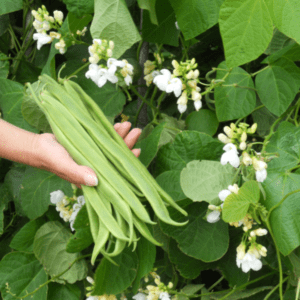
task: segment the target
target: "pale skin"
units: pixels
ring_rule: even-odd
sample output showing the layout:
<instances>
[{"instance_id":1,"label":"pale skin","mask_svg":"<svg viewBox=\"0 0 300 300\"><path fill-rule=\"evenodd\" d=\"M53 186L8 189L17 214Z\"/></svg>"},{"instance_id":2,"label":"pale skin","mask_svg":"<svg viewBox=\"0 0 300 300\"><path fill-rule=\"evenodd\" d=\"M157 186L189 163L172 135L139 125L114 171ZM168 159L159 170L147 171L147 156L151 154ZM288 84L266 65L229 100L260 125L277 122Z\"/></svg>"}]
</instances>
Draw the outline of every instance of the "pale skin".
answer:
<instances>
[{"instance_id":1,"label":"pale skin","mask_svg":"<svg viewBox=\"0 0 300 300\"><path fill-rule=\"evenodd\" d=\"M64 147L60 144L58 142L53 134L48 133L40 134L36 134L17 127L1 119L0 120L0 157L20 163L24 164L51 172L75 185L79 188L83 185L93 185L88 183L89 174L96 177L95 173L90 167L79 165L75 162ZM137 128L130 130L131 126L131 122L125 122L123 123L116 123L114 127L116 131L123 139L128 148L133 152L137 158L140 154L140 149L132 149L141 134L141 130Z\"/></svg>"}]
</instances>

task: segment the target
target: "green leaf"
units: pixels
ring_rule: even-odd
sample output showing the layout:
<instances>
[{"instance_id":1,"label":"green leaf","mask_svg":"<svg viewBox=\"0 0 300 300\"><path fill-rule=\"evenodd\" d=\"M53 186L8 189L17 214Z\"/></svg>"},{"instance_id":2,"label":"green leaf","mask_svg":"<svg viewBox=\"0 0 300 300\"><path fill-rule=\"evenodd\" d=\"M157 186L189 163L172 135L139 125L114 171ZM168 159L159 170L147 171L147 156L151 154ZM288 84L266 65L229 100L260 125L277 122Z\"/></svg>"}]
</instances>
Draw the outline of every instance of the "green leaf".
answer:
<instances>
[{"instance_id":1,"label":"green leaf","mask_svg":"<svg viewBox=\"0 0 300 300\"><path fill-rule=\"evenodd\" d=\"M261 63L272 63L282 57L286 58L292 61L296 61L300 60L300 45L299 45L295 43L287 46L276 52L264 59Z\"/></svg>"},{"instance_id":2,"label":"green leaf","mask_svg":"<svg viewBox=\"0 0 300 300\"><path fill-rule=\"evenodd\" d=\"M141 9L143 9L148 10L150 15L150 19L153 24L158 25L158 21L157 19L156 12L155 8L156 0L138 0L138 4Z\"/></svg>"},{"instance_id":3,"label":"green leaf","mask_svg":"<svg viewBox=\"0 0 300 300\"><path fill-rule=\"evenodd\" d=\"M42 70L34 65L34 64L27 61L20 61L19 67L18 67L15 80L22 84L29 82L31 83L37 81L40 74Z\"/></svg>"},{"instance_id":4,"label":"green leaf","mask_svg":"<svg viewBox=\"0 0 300 300\"><path fill-rule=\"evenodd\" d=\"M284 172L296 166L300 161L300 146L299 142L300 138L300 128L295 126L288 122L282 122L278 128L277 132L272 136L265 150L270 153L278 153L279 157L272 159L268 164L268 171Z\"/></svg>"},{"instance_id":5,"label":"green leaf","mask_svg":"<svg viewBox=\"0 0 300 300\"><path fill-rule=\"evenodd\" d=\"M170 3L170 0L163 1L156 1L156 16L157 14L158 25L155 25L151 22L148 11L143 11L143 19L142 34L143 40L154 43L163 44L174 46L178 46L178 40L180 31L176 29L175 23L176 21L175 13Z\"/></svg>"},{"instance_id":6,"label":"green leaf","mask_svg":"<svg viewBox=\"0 0 300 300\"><path fill-rule=\"evenodd\" d=\"M98 14L95 14L90 28L92 37L95 39L98 38L110 40L114 41L115 45L113 52L113 57L118 58L128 49L134 44L140 40L140 35L135 25L129 12L126 4L124 0L95 0L95 10Z\"/></svg>"},{"instance_id":7,"label":"green leaf","mask_svg":"<svg viewBox=\"0 0 300 300\"><path fill-rule=\"evenodd\" d=\"M4 15L0 15L0 36L2 36L7 30L10 24L9 15L10 14L6 14ZM1 53L0 55L2 55Z\"/></svg>"},{"instance_id":8,"label":"green leaf","mask_svg":"<svg viewBox=\"0 0 300 300\"><path fill-rule=\"evenodd\" d=\"M85 249L93 243L93 239L91 234L89 220L87 212L86 205L84 205L80 210L77 215L73 226L75 230L75 234L71 236L67 244L66 251L70 253L74 253L79 252Z\"/></svg>"},{"instance_id":9,"label":"green leaf","mask_svg":"<svg viewBox=\"0 0 300 300\"><path fill-rule=\"evenodd\" d=\"M223 166L220 162L203 160L201 161L196 160L188 163L186 167L181 171L180 182L181 187L185 195L189 198L194 201L205 201L211 203L218 195L220 191L227 188L231 184L235 174L236 170L235 168L228 164Z\"/></svg>"},{"instance_id":10,"label":"green leaf","mask_svg":"<svg viewBox=\"0 0 300 300\"><path fill-rule=\"evenodd\" d=\"M230 295L230 300L235 300L244 299L250 297L259 293L263 291L270 290L274 287L272 286L265 286L261 287L258 287L253 289L241 290L235 291L234 294ZM227 296L228 292L224 292L216 295L210 295L211 299L217 300L223 298L226 294ZM263 299L261 298L260 298L258 299Z\"/></svg>"},{"instance_id":11,"label":"green leaf","mask_svg":"<svg viewBox=\"0 0 300 300\"><path fill-rule=\"evenodd\" d=\"M74 285L68 284L69 283L63 285L51 282L48 286L49 286L49 288L47 300L67 299L68 300L76 300L80 299L81 294L81 290L80 289L77 285L73 284Z\"/></svg>"},{"instance_id":12,"label":"green leaf","mask_svg":"<svg viewBox=\"0 0 300 300\"><path fill-rule=\"evenodd\" d=\"M156 179L156 180L161 187L171 196L174 201L177 201L185 199L186 197L181 187L180 182L180 177L181 171L177 170L170 170L172 171L167 171L160 174Z\"/></svg>"},{"instance_id":13,"label":"green leaf","mask_svg":"<svg viewBox=\"0 0 300 300\"><path fill-rule=\"evenodd\" d=\"M127 247L118 256L114 257L114 260L119 266L114 265L104 258L102 260L96 271L94 281L95 279L95 287L93 295L113 294L117 294L122 292L131 285L137 274L138 262L138 258L136 252L132 252L132 250Z\"/></svg>"},{"instance_id":14,"label":"green leaf","mask_svg":"<svg viewBox=\"0 0 300 300\"><path fill-rule=\"evenodd\" d=\"M15 294L16 297L22 297L26 295L26 292L30 293L36 289L42 284L46 282L48 278L42 266L33 254L29 254L20 252L13 252L8 254L1 260L0 265L0 289L2 294L3 300L12 300L16 298L6 292L6 283L8 283L11 293ZM30 299L35 300L47 300L47 284L32 295Z\"/></svg>"},{"instance_id":15,"label":"green leaf","mask_svg":"<svg viewBox=\"0 0 300 300\"><path fill-rule=\"evenodd\" d=\"M28 252L33 252L33 243L35 235L38 230L45 222L45 220L41 218L39 218L31 221L25 224L21 229L13 238L10 244L11 248L19 251Z\"/></svg>"},{"instance_id":16,"label":"green leaf","mask_svg":"<svg viewBox=\"0 0 300 300\"><path fill-rule=\"evenodd\" d=\"M263 53L271 41L273 33L273 24L267 7L264 0L225 0L220 9L219 24L224 47L226 60L228 67L236 67L256 59Z\"/></svg>"},{"instance_id":17,"label":"green leaf","mask_svg":"<svg viewBox=\"0 0 300 300\"><path fill-rule=\"evenodd\" d=\"M141 153L139 157L140 160L147 168L151 162L157 154L159 142L164 128L165 124L158 125L160 126L155 127L151 134L144 139L139 142L135 144L134 148L141 148Z\"/></svg>"},{"instance_id":18,"label":"green leaf","mask_svg":"<svg viewBox=\"0 0 300 300\"><path fill-rule=\"evenodd\" d=\"M254 84L250 74L241 68L237 67L233 68L231 72L224 61L218 65L218 68L225 70L217 70L216 79L221 79L229 72L228 76L225 80L224 85L233 85L231 86L222 86L216 87L214 93L215 97L216 113L219 121L221 122L245 117L251 113L255 107L256 101L256 95L254 90Z\"/></svg>"},{"instance_id":19,"label":"green leaf","mask_svg":"<svg viewBox=\"0 0 300 300\"><path fill-rule=\"evenodd\" d=\"M23 97L23 87L20 83L6 79L0 78L0 83L1 87L0 94L0 106L2 110L3 114L3 119L12 124L25 130L37 133L38 131L30 125L25 121L22 115L21 108Z\"/></svg>"},{"instance_id":20,"label":"green leaf","mask_svg":"<svg viewBox=\"0 0 300 300\"><path fill-rule=\"evenodd\" d=\"M271 41L268 47L265 52L266 55L271 55L276 52L287 46L292 45L290 44L295 44L295 41L285 35L276 28L274 28L273 32L273 36Z\"/></svg>"},{"instance_id":21,"label":"green leaf","mask_svg":"<svg viewBox=\"0 0 300 300\"><path fill-rule=\"evenodd\" d=\"M138 257L138 263L139 261L136 277L132 285L133 294L136 294L140 286L140 280L146 275L153 269L156 256L156 249L155 245L148 241L148 240L141 236L139 242L138 240L137 250L136 250Z\"/></svg>"},{"instance_id":22,"label":"green leaf","mask_svg":"<svg viewBox=\"0 0 300 300\"><path fill-rule=\"evenodd\" d=\"M55 222L48 222L41 227L37 232L35 236L33 248L34 254L43 265L47 273L52 277L59 274L68 269L71 263L80 256L80 253L73 254L65 252L66 246L68 241L72 234L59 222L53 221ZM70 269L59 278L54 281L61 282L66 281L71 284L84 279L87 275L87 265L85 260L81 259L74 264Z\"/></svg>"},{"instance_id":23,"label":"green leaf","mask_svg":"<svg viewBox=\"0 0 300 300\"><path fill-rule=\"evenodd\" d=\"M289 106L294 99L299 89L300 85L300 70L290 59L282 58L269 65L270 67L257 75L255 79L255 83L258 93L262 103L268 108L268 110L277 116L279 116L286 111Z\"/></svg>"},{"instance_id":24,"label":"green leaf","mask_svg":"<svg viewBox=\"0 0 300 300\"><path fill-rule=\"evenodd\" d=\"M276 27L283 33L289 37L293 39L299 44L300 42L300 33L298 29L300 25L300 17L299 19L300 9L299 4L297 0L290 0L286 1L276 0L266 0L267 5L271 15L273 21Z\"/></svg>"},{"instance_id":25,"label":"green leaf","mask_svg":"<svg viewBox=\"0 0 300 300\"><path fill-rule=\"evenodd\" d=\"M20 10L23 8L23 1L21 0L13 0L15 1L7 0L2 0L1 2L0 11L0 15L6 14L12 12Z\"/></svg>"},{"instance_id":26,"label":"green leaf","mask_svg":"<svg viewBox=\"0 0 300 300\"><path fill-rule=\"evenodd\" d=\"M293 266L293 270L296 277L299 278L300 278L300 258L293 252L289 254L288 257L290 261Z\"/></svg>"},{"instance_id":27,"label":"green leaf","mask_svg":"<svg viewBox=\"0 0 300 300\"><path fill-rule=\"evenodd\" d=\"M198 277L203 270L209 269L212 265L211 263L209 264L202 261L189 256L188 256L181 251L179 249L175 240L174 239L170 239L169 250L169 257L171 262L175 265L181 276L187 279L194 279Z\"/></svg>"},{"instance_id":28,"label":"green leaf","mask_svg":"<svg viewBox=\"0 0 300 300\"><path fill-rule=\"evenodd\" d=\"M177 135L173 143L169 143L161 147L157 155L156 162L156 176L166 171L173 170L177 170L181 171L186 165L188 163L193 160L219 160L222 153L223 144L217 140L206 134L193 131L183 131Z\"/></svg>"},{"instance_id":29,"label":"green leaf","mask_svg":"<svg viewBox=\"0 0 300 300\"><path fill-rule=\"evenodd\" d=\"M85 14L89 14L94 13L94 1L92 0L80 1L82 0L64 0L62 1L66 4L68 12L73 14L78 18L82 17Z\"/></svg>"},{"instance_id":30,"label":"green leaf","mask_svg":"<svg viewBox=\"0 0 300 300\"><path fill-rule=\"evenodd\" d=\"M273 232L275 238L276 244L283 255L287 255L300 245L300 236L299 234L300 230L299 217L300 210L299 193L296 193L286 198L286 200L277 208L271 213L270 222ZM300 184L300 175L291 173L286 174L276 173L269 173L266 179L262 184L266 193L266 200L264 204L268 210L269 210L279 202L285 196L289 193L299 188Z\"/></svg>"},{"instance_id":31,"label":"green leaf","mask_svg":"<svg viewBox=\"0 0 300 300\"><path fill-rule=\"evenodd\" d=\"M50 172L40 169L34 168L27 166L22 184L20 195L22 199L22 206L26 214L30 219L34 219L44 214L48 209L50 202L50 193L57 190L62 190L66 194L70 196L72 195L72 189L70 183L67 181Z\"/></svg>"},{"instance_id":32,"label":"green leaf","mask_svg":"<svg viewBox=\"0 0 300 300\"><path fill-rule=\"evenodd\" d=\"M45 115L38 105L33 99L30 95L30 91L28 88L25 92L24 90L23 100L21 105L22 115L27 122L32 126L33 126L40 131L45 132L52 133L52 130L47 119ZM35 94L38 95L41 90L43 86L38 82L36 82L32 84L32 88Z\"/></svg>"},{"instance_id":33,"label":"green leaf","mask_svg":"<svg viewBox=\"0 0 300 300\"><path fill-rule=\"evenodd\" d=\"M226 197L222 211L222 217L225 222L238 222L244 218L249 208L250 204L254 204L258 202L260 198L260 190L257 182L253 180L245 182L239 190L238 194L232 193Z\"/></svg>"},{"instance_id":34,"label":"green leaf","mask_svg":"<svg viewBox=\"0 0 300 300\"><path fill-rule=\"evenodd\" d=\"M218 128L219 124L218 120L215 113L210 110L205 109L201 109L201 110L193 112L187 116L186 121L187 126L187 130L190 130L202 132L212 136L215 134Z\"/></svg>"},{"instance_id":35,"label":"green leaf","mask_svg":"<svg viewBox=\"0 0 300 300\"><path fill-rule=\"evenodd\" d=\"M78 30L82 31L90 22L92 19L92 15L88 14L88 15L73 14L72 12L69 12L67 18L68 16L68 24L70 32L74 34L75 35L77 31ZM84 3L84 7L87 8L87 2L83 2L79 1L78 2ZM92 4L93 5L93 1L90 1ZM93 11L93 7L92 5L92 9ZM74 3L74 1L71 2Z\"/></svg>"},{"instance_id":36,"label":"green leaf","mask_svg":"<svg viewBox=\"0 0 300 300\"><path fill-rule=\"evenodd\" d=\"M181 251L187 255L205 262L211 262L220 259L227 251L229 244L228 224L224 223L222 220L215 223L208 223L205 217L207 210L207 204L203 202L201 203L193 203L186 207L185 208L188 214L188 219L189 221L187 225L180 227L171 226L160 221L159 223L163 232L173 238L178 242L178 246ZM187 218L183 216L178 212L173 209L170 209L170 215L176 222L185 221Z\"/></svg>"},{"instance_id":37,"label":"green leaf","mask_svg":"<svg viewBox=\"0 0 300 300\"><path fill-rule=\"evenodd\" d=\"M4 227L4 215L5 203L1 203L0 206L0 237L3 233Z\"/></svg>"},{"instance_id":38,"label":"green leaf","mask_svg":"<svg viewBox=\"0 0 300 300\"><path fill-rule=\"evenodd\" d=\"M178 20L178 24L186 40L191 39L204 32L210 28L218 22L219 12L221 4L225 0L170 0L172 6L176 14L176 19Z\"/></svg>"},{"instance_id":39,"label":"green leaf","mask_svg":"<svg viewBox=\"0 0 300 300\"><path fill-rule=\"evenodd\" d=\"M202 284L189 284L182 288L180 292L185 294L187 295L191 295L199 293L199 291L206 285ZM189 297L181 295L179 295L177 296L179 300L188 300L189 298Z\"/></svg>"},{"instance_id":40,"label":"green leaf","mask_svg":"<svg viewBox=\"0 0 300 300\"><path fill-rule=\"evenodd\" d=\"M102 87L100 88L91 80L84 77L86 76L79 76L77 81L75 80L82 88L99 106L105 115L114 117L121 112L126 101L126 97L120 89L116 89L115 85L108 82Z\"/></svg>"},{"instance_id":41,"label":"green leaf","mask_svg":"<svg viewBox=\"0 0 300 300\"><path fill-rule=\"evenodd\" d=\"M9 61L7 60L3 60L1 59L6 59L7 57L4 53L0 53L0 78L7 78L9 71Z\"/></svg>"}]
</instances>

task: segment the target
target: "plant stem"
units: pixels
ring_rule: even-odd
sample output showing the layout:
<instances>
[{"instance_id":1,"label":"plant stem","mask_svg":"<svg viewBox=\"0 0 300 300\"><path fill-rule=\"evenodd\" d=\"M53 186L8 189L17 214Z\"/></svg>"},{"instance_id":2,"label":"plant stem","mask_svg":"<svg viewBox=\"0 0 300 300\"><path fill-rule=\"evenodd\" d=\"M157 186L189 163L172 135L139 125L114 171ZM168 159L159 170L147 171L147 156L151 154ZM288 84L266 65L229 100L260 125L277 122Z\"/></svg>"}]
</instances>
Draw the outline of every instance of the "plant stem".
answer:
<instances>
[{"instance_id":1,"label":"plant stem","mask_svg":"<svg viewBox=\"0 0 300 300\"><path fill-rule=\"evenodd\" d=\"M251 76L252 77L253 77L259 73L271 67L269 65L264 68L254 73L250 74Z\"/></svg>"},{"instance_id":2,"label":"plant stem","mask_svg":"<svg viewBox=\"0 0 300 300\"><path fill-rule=\"evenodd\" d=\"M224 277L223 275L220 279L215 282L212 286L208 288L208 291L212 290L215 286L217 286L222 280L223 282Z\"/></svg>"},{"instance_id":3,"label":"plant stem","mask_svg":"<svg viewBox=\"0 0 300 300\"><path fill-rule=\"evenodd\" d=\"M183 38L181 34L181 33L179 34L180 40L184 49L184 55L182 57L181 61L183 61L186 56L187 61L189 59L188 52L188 51L185 46Z\"/></svg>"},{"instance_id":4,"label":"plant stem","mask_svg":"<svg viewBox=\"0 0 300 300\"><path fill-rule=\"evenodd\" d=\"M139 115L145 103L142 103L138 109L137 113L134 119L134 127L136 127ZM146 100L150 91L150 88L148 88L146 93L145 95Z\"/></svg>"},{"instance_id":5,"label":"plant stem","mask_svg":"<svg viewBox=\"0 0 300 300\"><path fill-rule=\"evenodd\" d=\"M73 76L80 72L82 70L86 68L90 63L91 62L88 62L86 63L75 71L70 75L66 78L69 79Z\"/></svg>"},{"instance_id":6,"label":"plant stem","mask_svg":"<svg viewBox=\"0 0 300 300\"><path fill-rule=\"evenodd\" d=\"M300 287L300 278L298 278L298 282L297 287L296 296L295 300L298 300L299 299Z\"/></svg>"},{"instance_id":7,"label":"plant stem","mask_svg":"<svg viewBox=\"0 0 300 300\"><path fill-rule=\"evenodd\" d=\"M260 109L265 107L265 105L261 105L257 107L251 112L251 114L256 111Z\"/></svg>"},{"instance_id":8,"label":"plant stem","mask_svg":"<svg viewBox=\"0 0 300 300\"><path fill-rule=\"evenodd\" d=\"M279 284L277 285L268 293L264 299L265 300L269 299L272 294L276 291L279 286ZM283 283L288 280L288 277L286 277L283 281Z\"/></svg>"},{"instance_id":9,"label":"plant stem","mask_svg":"<svg viewBox=\"0 0 300 300\"><path fill-rule=\"evenodd\" d=\"M142 101L153 109L157 112L159 112L159 111L154 105L149 102L142 96L141 96L135 88L136 87L132 86L130 87L134 94L139 97Z\"/></svg>"}]
</instances>

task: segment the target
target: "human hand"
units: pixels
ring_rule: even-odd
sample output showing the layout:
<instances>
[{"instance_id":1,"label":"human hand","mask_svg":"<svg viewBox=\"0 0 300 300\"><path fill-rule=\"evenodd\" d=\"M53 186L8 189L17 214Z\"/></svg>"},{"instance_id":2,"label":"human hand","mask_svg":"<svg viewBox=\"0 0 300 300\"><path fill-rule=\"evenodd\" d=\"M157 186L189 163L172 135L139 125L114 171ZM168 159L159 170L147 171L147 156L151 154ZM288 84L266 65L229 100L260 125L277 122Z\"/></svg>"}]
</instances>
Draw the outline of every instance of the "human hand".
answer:
<instances>
[{"instance_id":1,"label":"human hand","mask_svg":"<svg viewBox=\"0 0 300 300\"><path fill-rule=\"evenodd\" d=\"M65 148L60 144L58 142L53 134L47 133L39 135L38 147L37 146L41 163L39 168L49 171L66 180L74 184L79 188L81 188L81 184L91 186L97 185L98 183L97 177L94 171L90 167L79 165L73 160ZM141 134L141 129L137 128L130 130L131 126L131 122L125 122L123 123L116 123L114 127L116 131L124 140L129 149L132 149ZM133 149L132 151L137 158L140 154L140 149Z\"/></svg>"}]
</instances>

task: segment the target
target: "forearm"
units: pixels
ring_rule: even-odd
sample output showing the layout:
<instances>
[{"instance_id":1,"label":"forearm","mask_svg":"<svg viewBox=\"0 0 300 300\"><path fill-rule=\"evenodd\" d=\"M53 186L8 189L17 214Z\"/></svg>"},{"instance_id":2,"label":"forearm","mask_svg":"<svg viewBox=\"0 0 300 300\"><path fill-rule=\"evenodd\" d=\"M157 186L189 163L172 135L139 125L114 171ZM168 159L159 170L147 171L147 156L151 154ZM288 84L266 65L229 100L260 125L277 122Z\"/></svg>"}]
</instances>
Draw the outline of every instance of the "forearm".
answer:
<instances>
[{"instance_id":1,"label":"forearm","mask_svg":"<svg viewBox=\"0 0 300 300\"><path fill-rule=\"evenodd\" d=\"M36 147L39 135L22 129L15 126L1 119L0 120L0 157L16 162L28 165L35 167L39 167L40 161L37 155Z\"/></svg>"}]
</instances>

